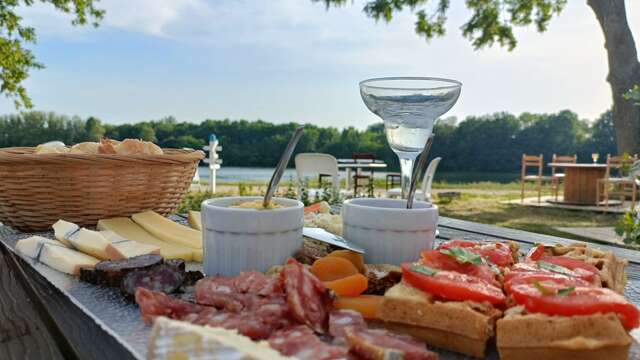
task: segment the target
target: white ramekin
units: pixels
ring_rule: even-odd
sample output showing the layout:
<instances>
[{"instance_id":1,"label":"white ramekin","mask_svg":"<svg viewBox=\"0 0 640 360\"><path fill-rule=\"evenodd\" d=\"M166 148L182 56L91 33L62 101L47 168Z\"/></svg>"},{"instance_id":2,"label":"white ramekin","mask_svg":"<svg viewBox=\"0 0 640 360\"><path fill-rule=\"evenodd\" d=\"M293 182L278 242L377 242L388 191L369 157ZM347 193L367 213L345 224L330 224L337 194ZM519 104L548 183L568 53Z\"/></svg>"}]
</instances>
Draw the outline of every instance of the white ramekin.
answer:
<instances>
[{"instance_id":1,"label":"white ramekin","mask_svg":"<svg viewBox=\"0 0 640 360\"><path fill-rule=\"evenodd\" d=\"M242 202L261 200L263 197L226 197L206 200L202 203L203 240L204 256L203 267L206 275L210 276L215 275L234 276L243 271L254 270L264 272L274 265L281 265L302 246L303 210L303 205L300 201L282 198L273 198L272 201L284 207L266 210L235 208L228 207Z\"/></svg>"},{"instance_id":2,"label":"white ramekin","mask_svg":"<svg viewBox=\"0 0 640 360\"><path fill-rule=\"evenodd\" d=\"M397 264L416 261L420 255L420 251L433 248L438 218L438 210L436 205L420 201L414 201L413 209L406 209L406 200L394 199L358 198L345 201L342 210L344 238L354 242L365 249L365 258L367 263Z\"/></svg>"}]
</instances>

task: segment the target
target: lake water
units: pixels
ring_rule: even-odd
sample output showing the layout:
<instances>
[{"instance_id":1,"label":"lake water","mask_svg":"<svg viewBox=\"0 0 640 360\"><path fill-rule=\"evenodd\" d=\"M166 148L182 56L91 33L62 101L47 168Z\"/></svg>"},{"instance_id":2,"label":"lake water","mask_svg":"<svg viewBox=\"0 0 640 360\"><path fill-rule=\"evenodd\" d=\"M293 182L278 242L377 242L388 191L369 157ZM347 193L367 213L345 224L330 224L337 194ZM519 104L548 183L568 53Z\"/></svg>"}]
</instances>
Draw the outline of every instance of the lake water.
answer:
<instances>
[{"instance_id":1,"label":"lake water","mask_svg":"<svg viewBox=\"0 0 640 360\"><path fill-rule=\"evenodd\" d=\"M437 171L435 177L435 181L444 181L452 183L462 183L486 181L505 183L516 181L520 178L518 173L475 172L453 172ZM217 172L217 182L222 183L249 182L268 182L273 172L273 168L245 167L227 167L223 166ZM290 179L295 179L295 169L291 168L286 170L281 180L286 181ZM209 179L209 172L208 167L198 167L199 177L204 180ZM375 171L373 177L384 179L388 172L382 171ZM345 172L341 170L340 175L342 179L346 176Z\"/></svg>"}]
</instances>

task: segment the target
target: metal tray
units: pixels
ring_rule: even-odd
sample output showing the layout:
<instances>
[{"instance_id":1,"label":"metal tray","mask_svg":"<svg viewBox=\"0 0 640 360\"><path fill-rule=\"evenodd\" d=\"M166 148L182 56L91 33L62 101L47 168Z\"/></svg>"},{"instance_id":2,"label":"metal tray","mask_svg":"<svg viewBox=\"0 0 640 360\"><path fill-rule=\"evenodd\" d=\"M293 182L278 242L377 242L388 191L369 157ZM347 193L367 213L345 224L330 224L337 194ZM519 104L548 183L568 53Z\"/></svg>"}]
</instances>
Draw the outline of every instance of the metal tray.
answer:
<instances>
[{"instance_id":1,"label":"metal tray","mask_svg":"<svg viewBox=\"0 0 640 360\"><path fill-rule=\"evenodd\" d=\"M60 272L18 254L22 258L51 284L62 292L69 300L90 317L102 328L135 356L140 359L145 359L147 354L147 341L150 334L151 327L142 322L137 305L124 299L118 289L98 286L82 282L77 278ZM640 266L632 263L629 269L629 282L625 292L628 298L640 307ZM17 233L0 234L0 239L9 249L15 253L15 245L18 240L34 235L38 235L54 239L52 232L34 233ZM630 351L629 359L640 359L640 330L636 329L631 334L635 340ZM439 354L442 360L471 360L472 358L448 351L430 347ZM490 343L487 353L487 359L498 360L497 352L494 345ZM188 270L202 270L202 265L198 263L187 263ZM448 230L442 229L442 237L439 241L450 238ZM174 217L174 221L184 223L184 218ZM471 238L468 236L455 236L460 237Z\"/></svg>"}]
</instances>

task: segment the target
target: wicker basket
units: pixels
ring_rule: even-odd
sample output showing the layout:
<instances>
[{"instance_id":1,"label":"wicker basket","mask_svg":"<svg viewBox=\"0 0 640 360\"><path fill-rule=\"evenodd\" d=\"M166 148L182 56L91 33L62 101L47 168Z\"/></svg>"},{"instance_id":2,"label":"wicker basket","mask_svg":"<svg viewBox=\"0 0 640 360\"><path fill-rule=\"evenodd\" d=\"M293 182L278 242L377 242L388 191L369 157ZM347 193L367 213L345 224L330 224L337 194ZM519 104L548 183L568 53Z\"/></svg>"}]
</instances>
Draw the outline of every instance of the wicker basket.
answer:
<instances>
[{"instance_id":1,"label":"wicker basket","mask_svg":"<svg viewBox=\"0 0 640 360\"><path fill-rule=\"evenodd\" d=\"M175 211L190 185L199 161L204 157L203 151L164 149L164 155L133 155L34 154L34 148L0 148L0 222L22 231L48 230L59 218L85 226L93 226L101 219L119 216L128 216L137 212L151 209L163 215Z\"/></svg>"}]
</instances>

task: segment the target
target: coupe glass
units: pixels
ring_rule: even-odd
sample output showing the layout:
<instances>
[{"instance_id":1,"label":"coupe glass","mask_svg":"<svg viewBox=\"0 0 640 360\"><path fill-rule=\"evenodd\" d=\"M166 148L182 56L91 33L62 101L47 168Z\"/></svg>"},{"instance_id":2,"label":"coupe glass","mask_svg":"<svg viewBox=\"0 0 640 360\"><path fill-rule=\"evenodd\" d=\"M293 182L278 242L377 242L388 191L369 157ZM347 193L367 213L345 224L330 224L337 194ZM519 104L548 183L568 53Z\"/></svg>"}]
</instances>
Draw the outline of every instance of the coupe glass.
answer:
<instances>
[{"instance_id":1,"label":"coupe glass","mask_svg":"<svg viewBox=\"0 0 640 360\"><path fill-rule=\"evenodd\" d=\"M406 198L410 185L414 161L423 149L432 131L436 119L447 112L456 102L460 94L462 84L458 81L440 78L420 77L389 77L369 79L360 82L360 94L367 108L384 120L386 136L389 144L400 160L402 197Z\"/></svg>"}]
</instances>

